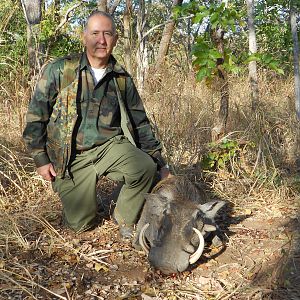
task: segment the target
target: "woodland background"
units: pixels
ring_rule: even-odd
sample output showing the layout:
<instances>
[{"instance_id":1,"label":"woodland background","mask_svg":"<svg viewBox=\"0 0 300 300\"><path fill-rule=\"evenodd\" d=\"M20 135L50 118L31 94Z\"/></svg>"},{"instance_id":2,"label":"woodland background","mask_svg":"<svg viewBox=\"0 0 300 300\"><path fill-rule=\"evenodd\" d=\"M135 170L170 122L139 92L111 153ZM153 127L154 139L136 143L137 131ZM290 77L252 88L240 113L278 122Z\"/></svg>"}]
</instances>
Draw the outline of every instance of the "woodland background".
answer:
<instances>
[{"instance_id":1,"label":"woodland background","mask_svg":"<svg viewBox=\"0 0 300 300\"><path fill-rule=\"evenodd\" d=\"M300 233L299 195L300 191L300 133L299 128L300 104L299 47L300 7L298 1L272 0L244 1L144 1L119 0L111 1L66 1L62 0L34 1L5 1L0 4L0 253L0 299L263 299L300 299ZM187 272L167 277L152 269L144 256L119 240L116 227L110 219L113 183L104 178L99 183L99 200L103 221L95 231L76 235L65 229L61 223L59 198L51 191L51 186L37 175L32 160L26 150L21 137L25 122L25 116L29 100L42 66L51 59L82 50L81 33L85 18L96 8L112 13L117 23L119 38L114 54L132 75L140 92L153 127L164 146L164 154L172 168L173 173L187 176L207 192L209 197L226 200L228 205L218 220L224 233L224 248L216 249L208 245L203 258Z\"/></svg>"}]
</instances>

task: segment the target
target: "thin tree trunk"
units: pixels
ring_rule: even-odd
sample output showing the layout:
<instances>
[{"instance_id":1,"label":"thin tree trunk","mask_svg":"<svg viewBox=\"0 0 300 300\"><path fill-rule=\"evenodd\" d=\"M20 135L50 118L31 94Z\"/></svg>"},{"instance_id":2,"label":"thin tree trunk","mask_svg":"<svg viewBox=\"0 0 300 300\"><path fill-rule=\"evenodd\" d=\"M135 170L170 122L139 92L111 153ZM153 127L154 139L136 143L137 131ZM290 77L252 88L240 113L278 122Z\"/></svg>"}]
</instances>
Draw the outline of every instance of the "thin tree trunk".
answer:
<instances>
[{"instance_id":1,"label":"thin tree trunk","mask_svg":"<svg viewBox=\"0 0 300 300\"><path fill-rule=\"evenodd\" d=\"M32 28L30 24L27 24L27 42L28 60L29 66L34 74L37 66L37 51L35 43L35 38L34 40L33 32Z\"/></svg>"},{"instance_id":2,"label":"thin tree trunk","mask_svg":"<svg viewBox=\"0 0 300 300\"><path fill-rule=\"evenodd\" d=\"M55 18L54 18L57 23L59 23L60 17L60 9L61 5L60 4L60 0L54 0L54 10Z\"/></svg>"},{"instance_id":3,"label":"thin tree trunk","mask_svg":"<svg viewBox=\"0 0 300 300\"><path fill-rule=\"evenodd\" d=\"M31 70L30 75L35 75L40 66L39 46L36 39L39 33L40 27L39 29L39 24L41 20L41 0L22 0L21 2L27 24L27 40L28 58L30 70Z\"/></svg>"},{"instance_id":4,"label":"thin tree trunk","mask_svg":"<svg viewBox=\"0 0 300 300\"><path fill-rule=\"evenodd\" d=\"M162 65L168 52L168 51L175 26L175 22L173 19L173 13L171 13L169 20L166 24L163 31L157 56L155 65L157 70L158 69L162 66ZM184 0L173 0L173 2L172 9L176 6L181 6L183 1Z\"/></svg>"},{"instance_id":5,"label":"thin tree trunk","mask_svg":"<svg viewBox=\"0 0 300 300\"><path fill-rule=\"evenodd\" d=\"M107 12L107 0L98 0L97 4L97 8L100 12L101 11Z\"/></svg>"},{"instance_id":6,"label":"thin tree trunk","mask_svg":"<svg viewBox=\"0 0 300 300\"><path fill-rule=\"evenodd\" d=\"M228 117L229 105L229 91L228 76L226 72L222 66L225 58L217 59L217 64L219 80L221 97L220 102L220 106L217 120L212 130L212 141L215 141L223 137L226 130L226 126ZM224 31L221 29L212 31L212 39L215 45L219 52L224 58Z\"/></svg>"},{"instance_id":7,"label":"thin tree trunk","mask_svg":"<svg viewBox=\"0 0 300 300\"><path fill-rule=\"evenodd\" d=\"M257 69L257 65L256 61L252 61L250 62L249 63L249 76L251 92L251 105L253 112L257 109L259 101L259 93L258 82ZM257 49L256 36L254 22L254 1L252 0L247 0L247 9L248 19L249 41L249 50L250 54L254 54L257 53Z\"/></svg>"},{"instance_id":8,"label":"thin tree trunk","mask_svg":"<svg viewBox=\"0 0 300 300\"><path fill-rule=\"evenodd\" d=\"M28 24L32 25L37 24L39 24L41 20L41 0L21 0L22 5L25 17L26 20Z\"/></svg>"},{"instance_id":9,"label":"thin tree trunk","mask_svg":"<svg viewBox=\"0 0 300 300\"><path fill-rule=\"evenodd\" d=\"M131 53L131 10L132 12L131 0L126 0L126 7L124 13L124 17L123 21L124 25L124 53L125 65L127 70L131 75L132 73Z\"/></svg>"},{"instance_id":10,"label":"thin tree trunk","mask_svg":"<svg viewBox=\"0 0 300 300\"><path fill-rule=\"evenodd\" d=\"M137 40L138 44L136 56L137 69L136 72L137 83L137 87L141 95L143 92L144 84L146 75L149 67L147 46L145 35L146 20L145 5L145 1L143 0L139 0L139 9L137 17L137 29L136 27L138 39Z\"/></svg>"},{"instance_id":11,"label":"thin tree trunk","mask_svg":"<svg viewBox=\"0 0 300 300\"><path fill-rule=\"evenodd\" d=\"M297 32L296 14L296 10L292 3L290 9L290 16L291 28L293 40L294 48L293 46L294 58L294 68L295 88L295 104L296 112L298 120L300 120L300 82L299 61L299 46Z\"/></svg>"},{"instance_id":12,"label":"thin tree trunk","mask_svg":"<svg viewBox=\"0 0 300 300\"><path fill-rule=\"evenodd\" d=\"M121 0L114 0L114 1L108 9L109 13L112 15L113 15L115 11L119 4L120 4Z\"/></svg>"}]
</instances>

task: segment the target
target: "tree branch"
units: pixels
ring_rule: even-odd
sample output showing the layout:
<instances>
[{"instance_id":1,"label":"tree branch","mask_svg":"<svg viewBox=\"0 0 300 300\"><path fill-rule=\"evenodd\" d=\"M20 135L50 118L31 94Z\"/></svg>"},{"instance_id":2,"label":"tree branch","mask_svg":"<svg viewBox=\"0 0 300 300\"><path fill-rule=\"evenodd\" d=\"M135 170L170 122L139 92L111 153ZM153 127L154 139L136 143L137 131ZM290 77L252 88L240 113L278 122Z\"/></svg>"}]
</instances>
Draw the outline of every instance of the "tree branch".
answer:
<instances>
[{"instance_id":1,"label":"tree branch","mask_svg":"<svg viewBox=\"0 0 300 300\"><path fill-rule=\"evenodd\" d=\"M164 26L169 23L173 22L176 20L171 20L173 19L169 20L163 23L157 25L148 30L143 36L141 41L145 39L151 32L159 28L160 27ZM190 15L190 16L183 17L176 19L178 20L189 19L194 17L194 15Z\"/></svg>"},{"instance_id":2,"label":"tree branch","mask_svg":"<svg viewBox=\"0 0 300 300\"><path fill-rule=\"evenodd\" d=\"M64 17L61 21L60 23L55 30L56 34L68 21L71 13L72 12L77 8L83 4L83 3L88 1L85 0L81 0L83 1L79 1L81 2L74 5L70 8L67 11Z\"/></svg>"}]
</instances>

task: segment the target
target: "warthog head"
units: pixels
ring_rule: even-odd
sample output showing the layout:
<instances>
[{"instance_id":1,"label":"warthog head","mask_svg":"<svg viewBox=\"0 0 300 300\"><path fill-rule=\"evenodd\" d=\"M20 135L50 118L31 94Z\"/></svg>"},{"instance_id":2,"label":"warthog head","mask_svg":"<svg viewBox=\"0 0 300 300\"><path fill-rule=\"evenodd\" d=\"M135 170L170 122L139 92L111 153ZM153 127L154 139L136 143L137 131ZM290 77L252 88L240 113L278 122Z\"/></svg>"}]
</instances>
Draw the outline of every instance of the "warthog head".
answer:
<instances>
[{"instance_id":1,"label":"warthog head","mask_svg":"<svg viewBox=\"0 0 300 300\"><path fill-rule=\"evenodd\" d=\"M184 177L175 176L160 182L155 188L152 193L147 195L145 204L139 221L137 227L137 235L135 243L139 243L144 250L148 255L150 264L161 271L166 274L181 272L187 269L189 265L195 263L200 257L204 248L204 240L209 233L217 229L214 218L219 209L225 204L223 201L213 201L205 203L204 198L197 187Z\"/></svg>"}]
</instances>

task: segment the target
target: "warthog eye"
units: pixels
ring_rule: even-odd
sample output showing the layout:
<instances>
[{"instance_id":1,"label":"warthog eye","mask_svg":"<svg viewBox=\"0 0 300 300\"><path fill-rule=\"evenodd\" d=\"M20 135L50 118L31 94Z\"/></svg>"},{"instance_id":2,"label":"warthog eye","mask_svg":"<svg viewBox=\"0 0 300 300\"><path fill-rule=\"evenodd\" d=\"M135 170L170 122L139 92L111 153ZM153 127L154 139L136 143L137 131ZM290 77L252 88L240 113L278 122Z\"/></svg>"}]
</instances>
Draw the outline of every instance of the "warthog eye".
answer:
<instances>
[{"instance_id":1,"label":"warthog eye","mask_svg":"<svg viewBox=\"0 0 300 300\"><path fill-rule=\"evenodd\" d=\"M159 228L158 227L157 237L155 241L156 246L157 245L161 244L163 240L168 233L170 233L172 226L172 221L169 215L164 215L164 216L161 220Z\"/></svg>"}]
</instances>

